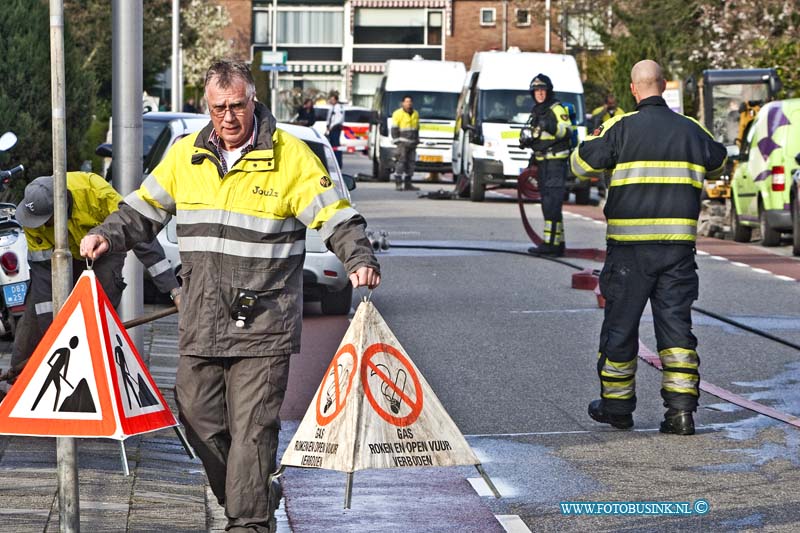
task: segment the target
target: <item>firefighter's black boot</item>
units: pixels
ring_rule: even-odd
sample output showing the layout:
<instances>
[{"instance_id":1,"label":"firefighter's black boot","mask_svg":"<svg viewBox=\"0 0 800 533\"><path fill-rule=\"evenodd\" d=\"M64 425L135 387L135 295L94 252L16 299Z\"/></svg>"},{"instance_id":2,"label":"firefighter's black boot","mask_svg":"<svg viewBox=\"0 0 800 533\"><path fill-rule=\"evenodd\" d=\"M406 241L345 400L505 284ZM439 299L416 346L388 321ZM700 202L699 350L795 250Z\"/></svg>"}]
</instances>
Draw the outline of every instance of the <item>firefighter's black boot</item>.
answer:
<instances>
[{"instance_id":1,"label":"firefighter's black boot","mask_svg":"<svg viewBox=\"0 0 800 533\"><path fill-rule=\"evenodd\" d=\"M693 435L695 431L693 416L691 411L680 410L669 408L666 412L664 418L660 426L660 432L669 434L682 435Z\"/></svg>"},{"instance_id":2,"label":"firefighter's black boot","mask_svg":"<svg viewBox=\"0 0 800 533\"><path fill-rule=\"evenodd\" d=\"M634 423L632 415L628 414L623 415L606 413L603 409L602 400L593 400L588 407L588 415L594 420L601 423L609 424L618 429L629 429L633 427Z\"/></svg>"},{"instance_id":3,"label":"firefighter's black boot","mask_svg":"<svg viewBox=\"0 0 800 533\"><path fill-rule=\"evenodd\" d=\"M403 190L408 191L418 191L421 190L417 187L413 186L411 182L412 178L410 175L405 177L404 187Z\"/></svg>"},{"instance_id":4,"label":"firefighter's black boot","mask_svg":"<svg viewBox=\"0 0 800 533\"><path fill-rule=\"evenodd\" d=\"M402 176L396 173L395 178L395 183L396 191L402 191L403 189L403 185Z\"/></svg>"}]
</instances>

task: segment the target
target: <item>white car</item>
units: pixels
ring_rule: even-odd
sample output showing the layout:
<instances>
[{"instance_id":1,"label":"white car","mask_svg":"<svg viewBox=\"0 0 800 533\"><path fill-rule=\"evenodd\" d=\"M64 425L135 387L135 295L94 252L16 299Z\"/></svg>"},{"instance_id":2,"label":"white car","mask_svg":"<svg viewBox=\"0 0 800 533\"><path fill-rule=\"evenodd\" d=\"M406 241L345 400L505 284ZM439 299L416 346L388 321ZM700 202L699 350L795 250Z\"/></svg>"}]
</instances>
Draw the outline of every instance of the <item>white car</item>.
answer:
<instances>
[{"instance_id":1,"label":"white car","mask_svg":"<svg viewBox=\"0 0 800 533\"><path fill-rule=\"evenodd\" d=\"M370 124L371 110L363 107L351 106L347 104L343 104L344 107L345 117L340 138L340 144L341 150L351 153L358 152L362 152L366 153L368 145L368 139ZM314 105L315 113L315 122L311 127L323 136L325 135L328 113L331 106L327 104Z\"/></svg>"},{"instance_id":2,"label":"white car","mask_svg":"<svg viewBox=\"0 0 800 533\"><path fill-rule=\"evenodd\" d=\"M320 300L323 314L347 314L351 309L352 288L342 263L325 245L317 231L308 229L306 233L306 255L303 268L303 282L304 298L308 301ZM143 115L145 141L144 146L145 173L149 173L163 158L168 148L179 139L203 128L210 121L207 115L184 113L154 112ZM278 123L278 127L305 142L319 158L328 171L332 180L342 195L350 199L349 190L355 189L355 181L351 176L343 175L336 162L333 151L326 137L310 127ZM175 217L159 234L158 238L177 275L181 268ZM106 149L101 155L110 155L110 145Z\"/></svg>"}]
</instances>

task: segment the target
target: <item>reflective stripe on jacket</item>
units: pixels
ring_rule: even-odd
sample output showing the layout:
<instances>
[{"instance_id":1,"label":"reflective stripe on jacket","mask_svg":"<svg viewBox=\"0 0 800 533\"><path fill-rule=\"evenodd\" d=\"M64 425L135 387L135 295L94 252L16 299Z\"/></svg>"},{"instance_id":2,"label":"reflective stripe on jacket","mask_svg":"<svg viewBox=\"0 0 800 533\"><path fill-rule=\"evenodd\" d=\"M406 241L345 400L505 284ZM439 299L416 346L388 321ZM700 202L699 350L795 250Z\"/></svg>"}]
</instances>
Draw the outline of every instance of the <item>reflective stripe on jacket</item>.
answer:
<instances>
[{"instance_id":1,"label":"reflective stripe on jacket","mask_svg":"<svg viewBox=\"0 0 800 533\"><path fill-rule=\"evenodd\" d=\"M615 244L656 243L694 243L700 207L700 198L703 179L707 176L718 176L722 171L726 156L726 148L714 140L707 130L695 120L676 113L668 108L663 98L655 96L641 100L635 112L615 116L600 127L593 136L587 137L572 154L571 165L574 175L583 179L611 172L604 212L608 221L607 240Z\"/></svg>"},{"instance_id":2,"label":"reflective stripe on jacket","mask_svg":"<svg viewBox=\"0 0 800 533\"><path fill-rule=\"evenodd\" d=\"M410 113L406 112L402 107L393 112L392 117L392 121L391 134L392 138L402 142L407 142L415 144L419 142L419 113L415 110Z\"/></svg>"},{"instance_id":3,"label":"reflective stripe on jacket","mask_svg":"<svg viewBox=\"0 0 800 533\"><path fill-rule=\"evenodd\" d=\"M570 141L572 126L567 109L555 100L550 106L548 115L538 120L536 115L532 113L530 121L532 129L539 125L540 133L538 139L534 139L531 146L537 160L552 159L565 159L569 157Z\"/></svg>"},{"instance_id":4,"label":"reflective stripe on jacket","mask_svg":"<svg viewBox=\"0 0 800 533\"><path fill-rule=\"evenodd\" d=\"M108 239L112 250L124 249L137 240L155 234L176 214L177 232L182 264L183 289L179 333L179 351L185 355L219 357L287 355L299 351L302 314L302 269L305 252L305 226L318 230L327 244L343 262L348 274L361 266L379 267L364 231L364 221L330 178L324 166L305 143L276 127L276 121L264 105L257 104L258 137L254 149L241 157L224 176L221 172L218 157L208 140L213 125L176 142L139 190L127 196L119 211L95 231ZM242 290L258 296L249 321L243 328L237 328L230 312Z\"/></svg>"}]
</instances>

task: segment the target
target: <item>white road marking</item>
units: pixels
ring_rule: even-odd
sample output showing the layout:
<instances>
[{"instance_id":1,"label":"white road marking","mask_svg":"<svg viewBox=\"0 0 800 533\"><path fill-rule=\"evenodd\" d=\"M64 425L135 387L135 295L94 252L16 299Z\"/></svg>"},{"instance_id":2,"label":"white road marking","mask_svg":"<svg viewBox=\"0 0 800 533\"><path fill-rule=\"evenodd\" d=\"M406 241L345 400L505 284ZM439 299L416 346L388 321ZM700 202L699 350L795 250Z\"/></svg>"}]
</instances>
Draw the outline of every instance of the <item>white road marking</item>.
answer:
<instances>
[{"instance_id":1,"label":"white road marking","mask_svg":"<svg viewBox=\"0 0 800 533\"><path fill-rule=\"evenodd\" d=\"M712 255L709 257L714 260L723 261L728 261L728 259L724 257L720 256Z\"/></svg>"},{"instance_id":2,"label":"white road marking","mask_svg":"<svg viewBox=\"0 0 800 533\"><path fill-rule=\"evenodd\" d=\"M479 496L486 497L490 497L494 498L494 494L481 476L476 478L467 478L467 480L472 486L475 491ZM495 486L502 497L515 497L518 493L512 487L501 478L492 477L492 481Z\"/></svg>"},{"instance_id":3,"label":"white road marking","mask_svg":"<svg viewBox=\"0 0 800 533\"><path fill-rule=\"evenodd\" d=\"M709 253L704 251L698 250L696 252L697 255L702 256L706 256L710 255Z\"/></svg>"},{"instance_id":4,"label":"white road marking","mask_svg":"<svg viewBox=\"0 0 800 533\"><path fill-rule=\"evenodd\" d=\"M598 426L598 430L582 430L560 431L533 432L511 433L481 434L465 434L464 438L479 438L516 437L539 436L562 435L590 434L594 433L615 432L620 431L604 426ZM630 432L654 432L659 431L659 428L640 428L627 431ZM712 426L703 426L697 425L696 428L711 430L717 429ZM491 461L482 461L483 464Z\"/></svg>"},{"instance_id":5,"label":"white road marking","mask_svg":"<svg viewBox=\"0 0 800 533\"><path fill-rule=\"evenodd\" d=\"M518 515L495 515L495 516L507 533L531 533L531 531L525 524Z\"/></svg>"},{"instance_id":6,"label":"white road marking","mask_svg":"<svg viewBox=\"0 0 800 533\"><path fill-rule=\"evenodd\" d=\"M771 274L773 273L769 271L764 269L758 268L752 268L753 271L759 273L767 274Z\"/></svg>"},{"instance_id":7,"label":"white road marking","mask_svg":"<svg viewBox=\"0 0 800 533\"><path fill-rule=\"evenodd\" d=\"M788 281L798 281L793 278L788 276L780 275L775 275L776 278Z\"/></svg>"}]
</instances>

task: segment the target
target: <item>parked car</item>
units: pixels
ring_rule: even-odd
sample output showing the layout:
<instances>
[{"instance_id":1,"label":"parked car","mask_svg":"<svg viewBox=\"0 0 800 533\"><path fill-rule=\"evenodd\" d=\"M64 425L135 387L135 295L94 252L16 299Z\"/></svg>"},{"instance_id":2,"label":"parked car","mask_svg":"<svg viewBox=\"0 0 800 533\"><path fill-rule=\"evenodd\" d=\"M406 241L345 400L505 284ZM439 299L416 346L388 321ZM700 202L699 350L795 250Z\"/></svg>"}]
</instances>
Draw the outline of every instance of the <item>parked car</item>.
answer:
<instances>
[{"instance_id":1,"label":"parked car","mask_svg":"<svg viewBox=\"0 0 800 533\"><path fill-rule=\"evenodd\" d=\"M735 241L749 242L753 228L760 228L763 246L778 246L782 232L792 232L792 221L790 209L790 197L791 183L787 183L800 164L794 159L800 150L800 98L770 102L762 107L746 133L738 157L739 162L732 178L731 230Z\"/></svg>"},{"instance_id":2,"label":"parked car","mask_svg":"<svg viewBox=\"0 0 800 533\"><path fill-rule=\"evenodd\" d=\"M792 223L793 240L792 245L793 255L800 256L800 153L795 155L795 160L799 167L793 173L790 195L791 199L791 205L790 207Z\"/></svg>"},{"instance_id":3,"label":"parked car","mask_svg":"<svg viewBox=\"0 0 800 533\"><path fill-rule=\"evenodd\" d=\"M363 107L351 106L344 103L345 119L340 137L340 145L342 150L352 153L357 152L362 152L366 153L368 145L368 139L370 124L371 110ZM312 127L316 131L324 136L325 134L328 113L330 109L330 105L326 104L321 104L314 107L316 121ZM293 122L296 118L296 114L292 119Z\"/></svg>"},{"instance_id":4,"label":"parked car","mask_svg":"<svg viewBox=\"0 0 800 533\"><path fill-rule=\"evenodd\" d=\"M346 314L351 310L352 288L343 265L335 255L328 250L317 231L308 229L306 233L306 255L303 268L304 296L305 301L320 301L323 314ZM154 112L143 115L145 135L144 158L145 173L149 173L163 158L169 148L179 139L203 128L209 121L209 117L205 115L184 113ZM290 124L279 123L278 127L297 137L308 145L327 169L334 184L345 197L350 198L349 191L355 188L355 181L351 176L343 175L336 162L332 148L324 135L311 128ZM165 228L159 233L158 238L176 274L180 273L181 267L175 218L173 217ZM98 149L99 155L111 156L111 145L102 145Z\"/></svg>"}]
</instances>

